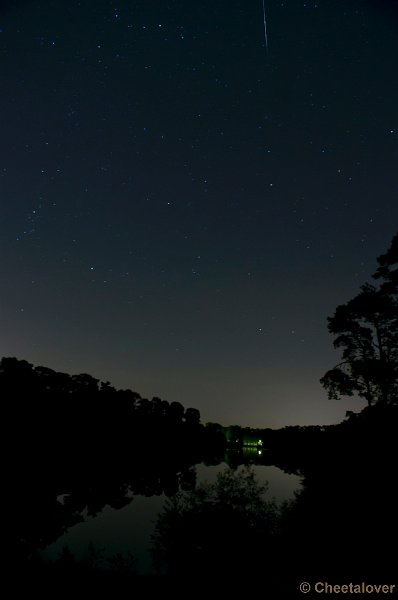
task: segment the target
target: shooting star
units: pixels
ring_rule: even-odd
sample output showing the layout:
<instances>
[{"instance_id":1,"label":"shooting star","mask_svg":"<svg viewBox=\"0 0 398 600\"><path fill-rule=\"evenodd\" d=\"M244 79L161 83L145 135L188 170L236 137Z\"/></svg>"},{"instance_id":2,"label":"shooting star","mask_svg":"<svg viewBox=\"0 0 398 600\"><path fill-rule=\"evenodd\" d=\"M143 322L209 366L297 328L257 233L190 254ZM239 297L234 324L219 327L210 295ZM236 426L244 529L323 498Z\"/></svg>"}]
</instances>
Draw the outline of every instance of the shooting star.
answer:
<instances>
[{"instance_id":1,"label":"shooting star","mask_svg":"<svg viewBox=\"0 0 398 600\"><path fill-rule=\"evenodd\" d=\"M268 44L267 25L266 15L265 6L265 0L262 0L263 11L264 27L264 32L265 44L266 52L268 55Z\"/></svg>"}]
</instances>

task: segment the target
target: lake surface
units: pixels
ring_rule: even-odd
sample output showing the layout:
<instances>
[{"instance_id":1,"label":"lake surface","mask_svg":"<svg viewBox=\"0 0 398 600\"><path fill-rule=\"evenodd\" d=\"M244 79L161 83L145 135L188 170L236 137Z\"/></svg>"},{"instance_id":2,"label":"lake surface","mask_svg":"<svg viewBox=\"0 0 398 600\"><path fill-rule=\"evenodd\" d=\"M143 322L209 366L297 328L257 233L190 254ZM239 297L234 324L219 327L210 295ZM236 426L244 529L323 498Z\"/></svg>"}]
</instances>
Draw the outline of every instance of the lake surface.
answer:
<instances>
[{"instance_id":1,"label":"lake surface","mask_svg":"<svg viewBox=\"0 0 398 600\"><path fill-rule=\"evenodd\" d=\"M131 503L121 509L113 509L108 506L96 518L88 518L85 522L74 526L54 543L47 547L41 554L45 559L56 559L66 545L79 560L87 556L89 544L93 544L96 549L104 549L104 556L109 557L118 553L125 554L129 552L137 559L137 569L140 574L153 572L149 548L157 517L162 510L166 497L165 495L148 497L135 495L132 499ZM294 493L301 487L301 478L295 475L287 474L275 466L251 465L259 482L269 484L266 499L274 499L278 502L294 498ZM197 483L207 482L211 483L215 481L218 473L230 468L224 462L216 466L196 465ZM244 467L238 467L238 471Z\"/></svg>"}]
</instances>

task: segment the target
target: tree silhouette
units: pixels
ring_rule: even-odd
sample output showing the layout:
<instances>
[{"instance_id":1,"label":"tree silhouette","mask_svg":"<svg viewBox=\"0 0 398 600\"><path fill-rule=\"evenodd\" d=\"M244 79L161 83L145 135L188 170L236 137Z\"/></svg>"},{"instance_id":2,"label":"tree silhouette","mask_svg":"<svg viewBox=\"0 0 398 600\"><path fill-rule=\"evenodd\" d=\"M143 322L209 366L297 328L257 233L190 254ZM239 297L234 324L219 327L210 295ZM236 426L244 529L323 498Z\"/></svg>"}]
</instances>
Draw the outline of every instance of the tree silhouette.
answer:
<instances>
[{"instance_id":1,"label":"tree silhouette","mask_svg":"<svg viewBox=\"0 0 398 600\"><path fill-rule=\"evenodd\" d=\"M147 496L176 493L179 488L188 490L195 486L195 473L190 468L197 463L223 456L225 442L221 431L209 431L201 424L199 411L192 408L186 409L176 401L171 403L156 397L149 401L132 390L117 390L107 382L102 382L87 374L68 375L12 357L4 357L0 362L0 395L3 401L3 420L7 427L7 449L8 469L4 487L7 495L7 518L11 521L13 532L11 553L18 568L31 563L37 552L52 543L74 525L98 514L108 505L115 509L124 508L136 494ZM28 497L25 490L35 490Z\"/></svg>"},{"instance_id":2,"label":"tree silhouette","mask_svg":"<svg viewBox=\"0 0 398 600\"><path fill-rule=\"evenodd\" d=\"M398 232L394 237L388 252L378 258L379 267L373 276L374 280L379 280L379 286L367 283L361 287L361 292L346 304L338 306L333 317L328 318L330 332L335 335L334 346L343 349L342 362L327 372L321 380L322 385L326 388L331 399L338 399L342 396L352 396L356 393L367 401L368 405L376 403L392 404L397 402L398 392Z\"/></svg>"},{"instance_id":3,"label":"tree silhouette","mask_svg":"<svg viewBox=\"0 0 398 600\"><path fill-rule=\"evenodd\" d=\"M269 486L260 484L251 468L246 467L238 471L228 469L218 474L216 482L212 483L205 482L188 491L180 491L174 496L166 501L163 512L159 514L152 540L152 554L154 565L158 572L177 577L185 576L197 580L198 574L202 578L216 581L221 578L226 585L232 572L235 579L241 575L245 578L247 573L253 573L259 568L263 574L263 566L270 563L275 553L275 545L280 523L285 507L278 507L274 501L264 498Z\"/></svg>"}]
</instances>

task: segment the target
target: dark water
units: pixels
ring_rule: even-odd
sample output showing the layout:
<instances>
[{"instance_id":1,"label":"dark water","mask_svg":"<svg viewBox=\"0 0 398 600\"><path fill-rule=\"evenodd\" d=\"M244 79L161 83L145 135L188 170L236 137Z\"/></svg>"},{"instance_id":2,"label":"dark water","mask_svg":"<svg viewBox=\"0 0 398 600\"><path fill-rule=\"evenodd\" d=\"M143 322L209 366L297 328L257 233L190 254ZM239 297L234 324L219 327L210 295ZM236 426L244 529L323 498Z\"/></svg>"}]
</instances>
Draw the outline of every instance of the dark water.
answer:
<instances>
[{"instance_id":1,"label":"dark water","mask_svg":"<svg viewBox=\"0 0 398 600\"><path fill-rule=\"evenodd\" d=\"M137 560L137 570L141 573L147 573L152 571L151 559L149 554L150 538L153 532L157 516L162 509L166 498L165 495L147 497L137 495L132 498L132 502L120 510L113 509L108 506L96 518L89 518L84 522L73 527L53 544L48 547L42 552L42 556L47 559L54 559L58 557L65 544L79 560L87 555L89 543L93 544L98 549L104 549L104 557L131 552ZM278 502L294 498L294 492L300 488L300 478L295 475L286 474L280 469L274 466L251 465L260 483L268 482L269 486L265 497L270 500L274 498ZM211 483L215 481L218 473L229 468L224 462L216 466L196 465L197 483L206 482Z\"/></svg>"}]
</instances>

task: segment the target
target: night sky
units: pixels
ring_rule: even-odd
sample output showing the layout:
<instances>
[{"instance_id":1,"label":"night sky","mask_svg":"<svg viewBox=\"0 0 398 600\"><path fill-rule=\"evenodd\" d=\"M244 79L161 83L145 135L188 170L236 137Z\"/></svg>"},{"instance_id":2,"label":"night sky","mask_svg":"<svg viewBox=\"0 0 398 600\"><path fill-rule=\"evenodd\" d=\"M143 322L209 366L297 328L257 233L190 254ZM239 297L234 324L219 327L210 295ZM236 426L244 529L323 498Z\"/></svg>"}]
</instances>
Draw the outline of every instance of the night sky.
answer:
<instances>
[{"instance_id":1,"label":"night sky","mask_svg":"<svg viewBox=\"0 0 398 600\"><path fill-rule=\"evenodd\" d=\"M0 144L1 356L13 356L69 373L87 372L111 384L199 408L203 420L260 427L339 422L348 410L364 406L354 399L330 402L318 379L339 360L327 328L327 316L356 294L377 267L376 257L387 250L398 223L398 3L390 0L265 1L269 45L266 49L261 0L114 0L2 1L0 11Z\"/></svg>"}]
</instances>

